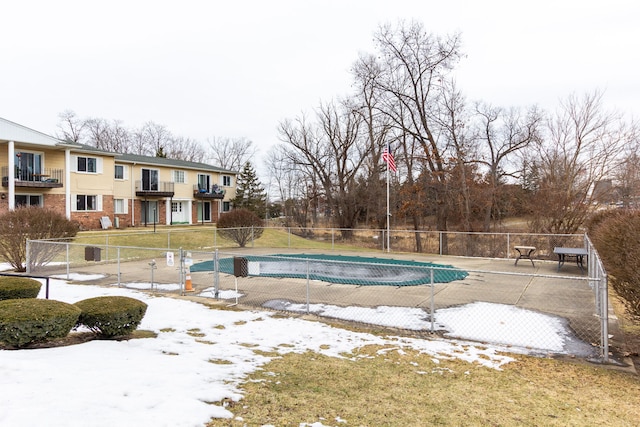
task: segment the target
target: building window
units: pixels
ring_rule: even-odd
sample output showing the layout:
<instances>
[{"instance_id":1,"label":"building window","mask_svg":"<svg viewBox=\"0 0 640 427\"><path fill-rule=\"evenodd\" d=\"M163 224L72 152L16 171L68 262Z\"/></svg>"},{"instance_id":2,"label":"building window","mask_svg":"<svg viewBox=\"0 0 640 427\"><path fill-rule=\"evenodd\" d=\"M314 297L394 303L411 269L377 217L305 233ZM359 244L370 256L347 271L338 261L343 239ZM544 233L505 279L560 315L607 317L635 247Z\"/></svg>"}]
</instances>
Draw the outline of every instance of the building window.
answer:
<instances>
[{"instance_id":1,"label":"building window","mask_svg":"<svg viewBox=\"0 0 640 427\"><path fill-rule=\"evenodd\" d=\"M172 205L172 212L175 213L181 213L183 208L182 203L175 202L172 202L171 207Z\"/></svg>"},{"instance_id":2,"label":"building window","mask_svg":"<svg viewBox=\"0 0 640 427\"><path fill-rule=\"evenodd\" d=\"M125 166L123 165L115 165L115 169L114 178L118 180L124 180L125 178Z\"/></svg>"},{"instance_id":3,"label":"building window","mask_svg":"<svg viewBox=\"0 0 640 427\"><path fill-rule=\"evenodd\" d=\"M173 182L176 183L185 183L185 175L184 171L178 170L174 170L173 173Z\"/></svg>"},{"instance_id":4,"label":"building window","mask_svg":"<svg viewBox=\"0 0 640 427\"><path fill-rule=\"evenodd\" d=\"M201 192L205 193L209 192L210 188L210 176L206 174L198 174L198 188Z\"/></svg>"},{"instance_id":5,"label":"building window","mask_svg":"<svg viewBox=\"0 0 640 427\"><path fill-rule=\"evenodd\" d=\"M127 204L125 199L114 199L114 213L117 214L126 214L127 212Z\"/></svg>"},{"instance_id":6,"label":"building window","mask_svg":"<svg viewBox=\"0 0 640 427\"><path fill-rule=\"evenodd\" d=\"M28 181L40 181L42 177L43 167L43 156L40 154L29 152L17 152L15 155L15 178L19 180Z\"/></svg>"},{"instance_id":7,"label":"building window","mask_svg":"<svg viewBox=\"0 0 640 427\"><path fill-rule=\"evenodd\" d=\"M232 184L231 176L225 175L223 175L222 178L222 185L228 187L230 187Z\"/></svg>"},{"instance_id":8,"label":"building window","mask_svg":"<svg viewBox=\"0 0 640 427\"><path fill-rule=\"evenodd\" d=\"M159 175L158 170L148 169L142 169L142 191L158 191L159 185Z\"/></svg>"},{"instance_id":9,"label":"building window","mask_svg":"<svg viewBox=\"0 0 640 427\"><path fill-rule=\"evenodd\" d=\"M76 195L76 211L94 211L98 210L97 201L97 196L93 195Z\"/></svg>"},{"instance_id":10,"label":"building window","mask_svg":"<svg viewBox=\"0 0 640 427\"><path fill-rule=\"evenodd\" d=\"M25 195L15 194L15 207L22 206L42 206L42 195Z\"/></svg>"},{"instance_id":11,"label":"building window","mask_svg":"<svg viewBox=\"0 0 640 427\"><path fill-rule=\"evenodd\" d=\"M77 172L97 173L97 158L91 157L77 157Z\"/></svg>"},{"instance_id":12,"label":"building window","mask_svg":"<svg viewBox=\"0 0 640 427\"><path fill-rule=\"evenodd\" d=\"M225 212L229 212L231 209L231 203L228 201L224 201L222 204L222 211Z\"/></svg>"}]
</instances>

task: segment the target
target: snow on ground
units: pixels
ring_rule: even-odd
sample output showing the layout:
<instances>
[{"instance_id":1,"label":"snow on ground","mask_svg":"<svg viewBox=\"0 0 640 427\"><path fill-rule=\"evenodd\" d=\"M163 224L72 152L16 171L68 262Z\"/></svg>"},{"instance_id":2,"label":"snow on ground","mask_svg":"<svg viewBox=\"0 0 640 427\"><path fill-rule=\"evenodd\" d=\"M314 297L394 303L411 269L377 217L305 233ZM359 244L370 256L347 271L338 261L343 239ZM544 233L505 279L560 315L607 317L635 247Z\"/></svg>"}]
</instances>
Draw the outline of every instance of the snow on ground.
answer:
<instances>
[{"instance_id":1,"label":"snow on ground","mask_svg":"<svg viewBox=\"0 0 640 427\"><path fill-rule=\"evenodd\" d=\"M265 352L289 353L311 351L337 357L369 344L387 345L392 352L412 347L435 358L456 358L498 369L514 359L501 353L506 347L479 345L461 341L429 340L401 337L382 337L335 328L322 323L292 318L273 317L271 312L214 310L194 302L149 294L124 287L103 287L67 284L64 280L52 279L49 298L71 303L100 295L124 295L140 299L149 305L140 329L156 331L158 337L125 341L94 341L66 347L0 352L0 425L15 426L47 425L52 426L202 426L212 417L233 417L232 413L223 407L209 402L219 402L226 398L240 399L242 395L239 387L245 377L270 361ZM458 336L474 339L491 328L478 328L479 311L490 311L495 314L493 323L501 326L500 336L504 345L523 345L510 339L509 323L525 319L530 328L543 327L543 333L562 338L563 326L552 317L500 305L471 304L463 307L438 311L437 321ZM324 305L313 308L336 317L358 320L364 313L348 308L341 313L338 308ZM380 318L389 317L389 311L398 307L378 308ZM223 291L218 297L231 299L240 296L231 291ZM314 420L307 420L313 423L300 425L323 425ZM140 289L149 289L149 283L140 285ZM210 289L202 295L214 293ZM460 318L468 320L456 324ZM425 322L416 317L416 322Z\"/></svg>"}]
</instances>

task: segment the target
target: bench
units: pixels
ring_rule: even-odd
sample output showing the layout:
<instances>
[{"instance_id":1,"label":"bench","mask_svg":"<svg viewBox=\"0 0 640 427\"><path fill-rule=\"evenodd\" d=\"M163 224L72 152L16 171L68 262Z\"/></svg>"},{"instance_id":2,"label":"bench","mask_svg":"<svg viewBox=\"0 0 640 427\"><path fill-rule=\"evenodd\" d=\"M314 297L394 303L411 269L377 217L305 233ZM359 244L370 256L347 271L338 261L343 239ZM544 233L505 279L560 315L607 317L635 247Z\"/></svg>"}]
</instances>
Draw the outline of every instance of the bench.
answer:
<instances>
[{"instance_id":1,"label":"bench","mask_svg":"<svg viewBox=\"0 0 640 427\"><path fill-rule=\"evenodd\" d=\"M577 266L580 268L581 272L585 272L584 265L584 257L588 256L588 251L584 248L558 247L554 247L554 253L558 255L558 272L565 262L567 258L575 257Z\"/></svg>"},{"instance_id":2,"label":"bench","mask_svg":"<svg viewBox=\"0 0 640 427\"><path fill-rule=\"evenodd\" d=\"M515 266L517 266L519 260L522 259L529 259L534 267L535 267L535 265L533 259L533 255L536 249L536 247L532 246L515 246L514 249L516 250L518 254L515 261Z\"/></svg>"}]
</instances>

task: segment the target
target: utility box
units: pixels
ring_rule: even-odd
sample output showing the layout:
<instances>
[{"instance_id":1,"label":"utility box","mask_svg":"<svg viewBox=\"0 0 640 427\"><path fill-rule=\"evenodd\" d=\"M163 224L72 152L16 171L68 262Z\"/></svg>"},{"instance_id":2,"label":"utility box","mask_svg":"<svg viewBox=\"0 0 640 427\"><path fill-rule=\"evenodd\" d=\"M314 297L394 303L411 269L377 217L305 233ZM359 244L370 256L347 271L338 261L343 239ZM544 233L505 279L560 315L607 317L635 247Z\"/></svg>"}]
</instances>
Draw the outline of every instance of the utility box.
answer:
<instances>
[{"instance_id":1,"label":"utility box","mask_svg":"<svg viewBox=\"0 0 640 427\"><path fill-rule=\"evenodd\" d=\"M94 247L89 246L85 247L85 260L88 261L101 261L101 248L97 247Z\"/></svg>"},{"instance_id":2,"label":"utility box","mask_svg":"<svg viewBox=\"0 0 640 427\"><path fill-rule=\"evenodd\" d=\"M233 260L233 264L234 276L237 277L247 277L248 275L248 262L247 258L241 257L234 257Z\"/></svg>"}]
</instances>

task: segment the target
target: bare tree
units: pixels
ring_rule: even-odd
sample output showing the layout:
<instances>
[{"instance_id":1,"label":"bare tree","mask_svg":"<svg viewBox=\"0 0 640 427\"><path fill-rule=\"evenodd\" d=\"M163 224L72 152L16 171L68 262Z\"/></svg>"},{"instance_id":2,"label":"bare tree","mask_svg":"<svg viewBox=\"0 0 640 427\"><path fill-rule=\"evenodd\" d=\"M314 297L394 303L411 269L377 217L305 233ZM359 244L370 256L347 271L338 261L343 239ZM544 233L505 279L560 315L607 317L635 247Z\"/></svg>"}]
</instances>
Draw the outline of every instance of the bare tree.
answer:
<instances>
[{"instance_id":1,"label":"bare tree","mask_svg":"<svg viewBox=\"0 0 640 427\"><path fill-rule=\"evenodd\" d=\"M108 129L109 146L105 148L109 151L120 153L125 153L129 148L131 144L131 134L129 130L123 126L122 122L118 120L113 120L111 125Z\"/></svg>"},{"instance_id":2,"label":"bare tree","mask_svg":"<svg viewBox=\"0 0 640 427\"><path fill-rule=\"evenodd\" d=\"M167 158L184 160L194 162L202 162L202 159L206 158L206 152L200 143L192 139L178 136L179 137L172 137L169 141L169 143L165 151Z\"/></svg>"},{"instance_id":3,"label":"bare tree","mask_svg":"<svg viewBox=\"0 0 640 427\"><path fill-rule=\"evenodd\" d=\"M382 71L376 57L372 55L362 55L352 69L356 91L354 98L355 107L354 112L360 114L363 122L363 133L368 142L370 154L363 164L366 171L359 185L368 195L365 201L366 205L365 220L374 219L378 228L385 228L387 219L385 189L383 174L384 170L382 158L383 151L391 141L392 137L391 132L392 128L389 118L381 110L380 92L376 90L375 81ZM396 163L400 165L400 159L396 157Z\"/></svg>"},{"instance_id":4,"label":"bare tree","mask_svg":"<svg viewBox=\"0 0 640 427\"><path fill-rule=\"evenodd\" d=\"M640 160L639 141L637 140L625 147L624 159L614 175L616 183L617 193L614 197L617 197L616 202L620 202L623 208L636 208L640 207Z\"/></svg>"},{"instance_id":5,"label":"bare tree","mask_svg":"<svg viewBox=\"0 0 640 427\"><path fill-rule=\"evenodd\" d=\"M386 104L384 110L394 124L399 134L403 135L403 140L417 143L422 149L422 159L432 177L435 186L436 226L439 230L447 230L447 206L446 201L447 185L446 162L446 141L439 140L439 123L433 119L438 114L437 105L442 102L440 86L446 75L458 61L460 56L460 41L458 35L442 38L426 33L421 24L414 22L407 24L401 23L396 30L387 25L381 27L374 38L381 56L383 73L376 80L376 88L381 92Z\"/></svg>"},{"instance_id":6,"label":"bare tree","mask_svg":"<svg viewBox=\"0 0 640 427\"><path fill-rule=\"evenodd\" d=\"M485 166L487 171L488 193L485 202L483 225L483 231L490 231L492 219L498 217L497 211L499 202L500 190L505 185L505 178L510 177L516 179L521 178L516 174L520 171L515 166L515 155L540 138L540 129L543 117L541 113L536 107L531 107L525 114L518 108L505 109L494 107L485 103L478 102L475 106L477 137L480 145L478 154L475 161ZM513 160L512 164L507 163Z\"/></svg>"},{"instance_id":7,"label":"bare tree","mask_svg":"<svg viewBox=\"0 0 640 427\"><path fill-rule=\"evenodd\" d=\"M318 206L318 200L313 190L316 186L312 177L304 167L300 167L293 162L289 149L283 144L273 146L267 155L266 163L268 172L270 177L277 187L280 200L282 204L285 221L285 226L289 227L295 225L301 228L302 234L306 236L310 220L312 226L316 218L317 210L312 209Z\"/></svg>"},{"instance_id":8,"label":"bare tree","mask_svg":"<svg viewBox=\"0 0 640 427\"><path fill-rule=\"evenodd\" d=\"M473 149L474 139L469 129L466 102L461 92L457 89L454 81L443 81L439 88L441 102L437 106L437 114L433 117L441 131L441 138L451 152L447 173L450 183L448 187L452 190L447 193L449 204L459 208L463 231L472 231L472 200L470 188L473 177L472 171L469 165L474 154Z\"/></svg>"},{"instance_id":9,"label":"bare tree","mask_svg":"<svg viewBox=\"0 0 640 427\"><path fill-rule=\"evenodd\" d=\"M142 137L143 147L143 152L135 154L140 154L161 157L166 157L166 153L170 148L172 142L173 136L169 130L163 125L150 121L149 121L139 130Z\"/></svg>"},{"instance_id":10,"label":"bare tree","mask_svg":"<svg viewBox=\"0 0 640 427\"><path fill-rule=\"evenodd\" d=\"M350 237L360 209L356 201L357 177L365 160L369 154L370 148L365 139L360 137L359 133L362 121L361 115L354 112L354 107L347 100L337 105L333 103L321 105L318 110L316 124L309 124L303 116L294 122L287 120L280 124L280 138L290 149L286 151L292 163L307 171L316 178L336 226L340 228L343 237Z\"/></svg>"},{"instance_id":11,"label":"bare tree","mask_svg":"<svg viewBox=\"0 0 640 427\"><path fill-rule=\"evenodd\" d=\"M201 162L206 156L203 148L197 141L181 136L175 136L163 125L151 121L146 123L140 128L131 130L124 126L122 122L118 120L109 121L101 118L78 119L73 111L67 110L59 115L61 122L57 125L61 131L61 138L78 143L89 145L106 151L151 156L158 156L196 162Z\"/></svg>"},{"instance_id":12,"label":"bare tree","mask_svg":"<svg viewBox=\"0 0 640 427\"><path fill-rule=\"evenodd\" d=\"M604 110L602 103L602 93L597 91L579 98L573 94L562 102L559 110L548 120L546 139L540 141L529 155L531 165L537 169L538 181L534 198L531 208L533 215L531 226L534 231L554 233L573 233L579 230L594 207L593 189L598 182L613 175L621 161L622 148L636 139L637 134L634 126L628 126L619 113Z\"/></svg>"},{"instance_id":13,"label":"bare tree","mask_svg":"<svg viewBox=\"0 0 640 427\"><path fill-rule=\"evenodd\" d=\"M229 138L215 137L207 141L211 150L210 155L211 162L227 170L239 171L247 161L251 161L258 150L253 146L253 142L244 137L240 138Z\"/></svg>"},{"instance_id":14,"label":"bare tree","mask_svg":"<svg viewBox=\"0 0 640 427\"><path fill-rule=\"evenodd\" d=\"M57 126L61 132L57 134L57 138L76 143L81 143L84 129L84 121L80 120L72 110L66 110L58 115L60 122Z\"/></svg>"},{"instance_id":15,"label":"bare tree","mask_svg":"<svg viewBox=\"0 0 640 427\"><path fill-rule=\"evenodd\" d=\"M86 129L87 139L86 143L96 148L109 151L111 145L109 127L108 121L98 118L89 118L84 121L84 128Z\"/></svg>"}]
</instances>

